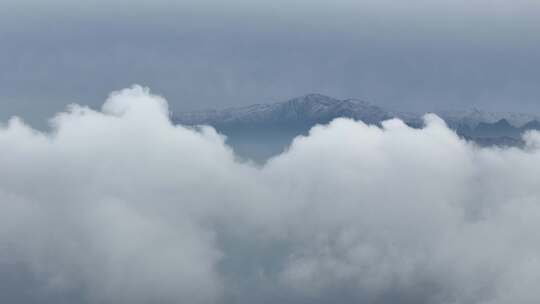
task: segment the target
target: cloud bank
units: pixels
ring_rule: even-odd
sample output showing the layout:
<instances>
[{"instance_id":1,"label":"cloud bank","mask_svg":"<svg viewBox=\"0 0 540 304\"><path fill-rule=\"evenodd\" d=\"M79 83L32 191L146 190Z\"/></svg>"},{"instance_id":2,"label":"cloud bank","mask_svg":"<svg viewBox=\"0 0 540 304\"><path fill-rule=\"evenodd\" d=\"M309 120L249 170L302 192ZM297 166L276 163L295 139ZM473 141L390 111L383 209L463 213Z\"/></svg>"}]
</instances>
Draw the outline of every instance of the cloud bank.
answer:
<instances>
[{"instance_id":1,"label":"cloud bank","mask_svg":"<svg viewBox=\"0 0 540 304\"><path fill-rule=\"evenodd\" d=\"M0 301L14 303L430 303L536 303L540 295L536 287L540 282L540 133L525 134L526 149L480 148L457 137L436 115L425 115L425 128L412 130L399 120L386 121L381 128L341 118L311 130L309 136L296 138L288 150L261 167L237 159L222 137L209 127L189 128L170 124L167 101L138 86L112 93L99 112L76 104L52 119L53 131L45 133L34 130L15 117L0 127L0 287Z\"/></svg>"}]
</instances>

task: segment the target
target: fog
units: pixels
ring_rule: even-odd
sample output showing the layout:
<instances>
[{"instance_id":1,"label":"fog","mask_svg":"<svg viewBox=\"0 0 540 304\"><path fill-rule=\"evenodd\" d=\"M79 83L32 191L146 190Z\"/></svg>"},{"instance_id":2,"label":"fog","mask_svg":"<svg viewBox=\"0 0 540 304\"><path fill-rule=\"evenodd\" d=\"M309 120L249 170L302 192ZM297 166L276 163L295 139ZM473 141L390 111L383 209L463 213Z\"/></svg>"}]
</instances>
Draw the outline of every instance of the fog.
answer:
<instances>
[{"instance_id":1,"label":"fog","mask_svg":"<svg viewBox=\"0 0 540 304\"><path fill-rule=\"evenodd\" d=\"M189 128L170 124L168 102L140 85L112 93L99 110L74 104L51 119L51 132L36 131L15 117L0 126L0 302L13 303L416 303L536 303L539 297L540 269L540 133L525 133L526 148L481 148L460 138L435 115L425 115L425 127L414 130L398 120L388 120L379 127L340 118L325 126L315 126L307 136L297 137L286 151L261 166L238 158L222 137L210 127Z\"/></svg>"}]
</instances>

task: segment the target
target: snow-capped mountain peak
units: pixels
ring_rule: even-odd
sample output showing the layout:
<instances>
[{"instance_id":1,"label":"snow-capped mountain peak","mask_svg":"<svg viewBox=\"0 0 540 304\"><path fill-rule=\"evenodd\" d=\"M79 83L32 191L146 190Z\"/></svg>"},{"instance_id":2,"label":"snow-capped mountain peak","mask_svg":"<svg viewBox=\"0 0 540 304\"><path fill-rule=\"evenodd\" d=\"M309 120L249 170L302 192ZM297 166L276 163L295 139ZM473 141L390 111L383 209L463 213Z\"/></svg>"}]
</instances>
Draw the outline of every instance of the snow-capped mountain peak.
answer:
<instances>
[{"instance_id":1,"label":"snow-capped mountain peak","mask_svg":"<svg viewBox=\"0 0 540 304\"><path fill-rule=\"evenodd\" d=\"M320 94L313 93L298 97L282 102L270 104L256 104L248 106L231 108L219 111L214 110L180 113L174 116L174 120L179 123L191 125L196 124L224 125L231 124L259 123L261 124L273 122L311 122L326 121L338 117L347 117L365 121L371 123L375 123L385 119L390 118L388 112L379 107L364 101L353 99L349 99L341 100Z\"/></svg>"},{"instance_id":2,"label":"snow-capped mountain peak","mask_svg":"<svg viewBox=\"0 0 540 304\"><path fill-rule=\"evenodd\" d=\"M212 110L177 113L173 118L175 122L188 125L207 124L216 126L252 124L285 123L301 122L308 123L324 123L338 117L346 117L361 120L367 123L379 123L384 120L395 117L402 119L407 123L415 126L422 123L423 113L391 111L365 101L356 99L338 99L316 93L311 93L282 102L263 104L256 104L240 107L234 107L221 110ZM435 113L445 120L452 128L466 128L473 129L482 123L489 124L494 124L504 119L514 128L520 128L531 122L540 121L539 115L505 112L492 112L482 111L476 108L468 110L458 111L435 111Z\"/></svg>"}]
</instances>

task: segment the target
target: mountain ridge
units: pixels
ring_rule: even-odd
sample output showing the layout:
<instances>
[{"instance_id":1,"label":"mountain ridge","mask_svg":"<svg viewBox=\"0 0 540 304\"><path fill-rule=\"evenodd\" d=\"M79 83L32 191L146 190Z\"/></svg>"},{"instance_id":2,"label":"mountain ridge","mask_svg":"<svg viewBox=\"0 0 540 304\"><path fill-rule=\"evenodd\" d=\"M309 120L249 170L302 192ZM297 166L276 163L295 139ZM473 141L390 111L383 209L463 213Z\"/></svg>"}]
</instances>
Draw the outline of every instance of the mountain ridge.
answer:
<instances>
[{"instance_id":1,"label":"mountain ridge","mask_svg":"<svg viewBox=\"0 0 540 304\"><path fill-rule=\"evenodd\" d=\"M338 99L317 93L311 93L276 103L258 103L246 106L236 107L230 107L220 110L213 109L209 110L182 112L173 115L173 120L178 123L190 125L201 124L216 124L241 123L245 122L254 123L268 121L315 120L330 117L346 117L364 121L368 123L377 123L383 120L393 118L399 118L408 123L414 124L420 122L424 113L396 111L379 106L366 101L352 98ZM493 124L505 119L512 126L518 128L528 125L535 126L540 124L540 115L510 112L496 112L484 111L474 108L470 110L457 110L453 111L443 110L430 112L438 115L452 127L460 125L475 128L481 123L488 123Z\"/></svg>"},{"instance_id":2,"label":"mountain ridge","mask_svg":"<svg viewBox=\"0 0 540 304\"><path fill-rule=\"evenodd\" d=\"M183 112L172 117L175 122L189 125L200 124L216 124L220 125L234 123L247 123L289 121L301 120L306 121L318 121L325 118L346 117L365 120L372 122L390 118L385 110L379 107L362 100L354 99L345 99L341 100L316 93L311 93L282 102L263 104L259 103L241 107L231 107L220 110L211 110Z\"/></svg>"},{"instance_id":3,"label":"mountain ridge","mask_svg":"<svg viewBox=\"0 0 540 304\"><path fill-rule=\"evenodd\" d=\"M221 110L214 110L183 112L172 115L173 123L187 125L211 125L221 133L227 136L227 141L241 156L262 161L281 152L289 145L293 138L299 135L305 135L314 125L327 123L336 118L344 117L362 121L366 123L379 125L382 121L394 118L402 119L408 125L415 128L423 127L423 113L394 111L375 105L363 100L353 99L338 99L315 93L311 93L281 102L265 104L256 104L240 107L232 107ZM520 147L525 144L520 135L529 130L540 130L540 117L530 114L495 112L487 112L474 109L463 111L437 111L433 112L443 119L451 129L455 130L458 135L481 146L515 146Z\"/></svg>"}]
</instances>

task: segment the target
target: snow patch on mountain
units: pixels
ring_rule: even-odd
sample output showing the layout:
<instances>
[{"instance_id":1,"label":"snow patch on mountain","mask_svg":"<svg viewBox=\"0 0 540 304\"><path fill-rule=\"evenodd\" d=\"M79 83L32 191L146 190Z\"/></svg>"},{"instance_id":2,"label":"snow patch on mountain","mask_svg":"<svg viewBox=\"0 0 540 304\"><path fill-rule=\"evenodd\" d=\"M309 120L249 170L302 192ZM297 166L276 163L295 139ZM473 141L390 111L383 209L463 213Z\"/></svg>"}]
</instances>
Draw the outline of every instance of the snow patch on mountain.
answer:
<instances>
[{"instance_id":1,"label":"snow patch on mountain","mask_svg":"<svg viewBox=\"0 0 540 304\"><path fill-rule=\"evenodd\" d=\"M173 118L176 123L190 125L207 124L217 126L236 124L255 124L297 122L325 122L338 117L345 117L377 124L384 120L396 117L411 125L421 125L424 113L392 111L362 100L352 99L341 100L320 94L308 94L287 101L269 104L257 104L241 107L233 107L222 110L215 110L184 112L176 114ZM513 127L519 128L536 121L540 121L540 116L531 114L506 112L490 112L473 109L460 111L433 111L453 128L467 127L473 129L482 123L493 124L505 119Z\"/></svg>"}]
</instances>

